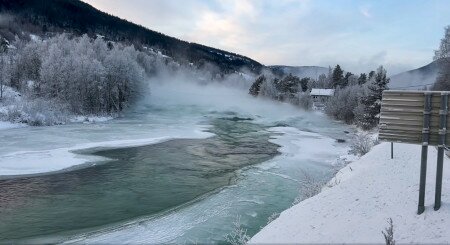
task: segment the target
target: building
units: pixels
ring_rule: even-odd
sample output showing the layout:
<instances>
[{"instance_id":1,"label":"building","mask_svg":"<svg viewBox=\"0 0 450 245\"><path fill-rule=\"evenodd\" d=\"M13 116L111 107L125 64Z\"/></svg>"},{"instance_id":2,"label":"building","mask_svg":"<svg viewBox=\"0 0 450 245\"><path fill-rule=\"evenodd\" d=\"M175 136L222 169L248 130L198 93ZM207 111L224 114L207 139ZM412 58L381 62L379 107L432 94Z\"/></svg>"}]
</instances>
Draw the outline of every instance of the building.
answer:
<instances>
[{"instance_id":1,"label":"building","mask_svg":"<svg viewBox=\"0 0 450 245\"><path fill-rule=\"evenodd\" d=\"M312 96L313 102L313 107L316 108L321 109L325 106L325 102L332 96L334 95L335 90L333 89L319 89L313 88L310 93L311 98Z\"/></svg>"}]
</instances>

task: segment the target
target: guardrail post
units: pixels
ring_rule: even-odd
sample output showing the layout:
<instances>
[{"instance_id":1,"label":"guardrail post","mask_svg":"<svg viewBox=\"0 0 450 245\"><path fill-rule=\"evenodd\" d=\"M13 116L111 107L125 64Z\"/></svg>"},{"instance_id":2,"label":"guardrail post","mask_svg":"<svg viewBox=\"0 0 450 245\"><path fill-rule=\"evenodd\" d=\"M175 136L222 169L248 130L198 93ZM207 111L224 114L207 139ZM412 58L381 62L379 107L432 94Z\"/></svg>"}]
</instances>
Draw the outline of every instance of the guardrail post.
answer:
<instances>
[{"instance_id":1,"label":"guardrail post","mask_svg":"<svg viewBox=\"0 0 450 245\"><path fill-rule=\"evenodd\" d=\"M446 142L446 129L448 109L448 93L442 91L441 96L441 102L439 114L440 114L439 139L438 149L437 166L436 178L435 199L434 210L438 210L440 208L441 204L442 181L443 173L443 168L444 150Z\"/></svg>"},{"instance_id":2,"label":"guardrail post","mask_svg":"<svg viewBox=\"0 0 450 245\"><path fill-rule=\"evenodd\" d=\"M418 214L424 213L425 208L424 204L425 202L425 194L426 178L427 162L427 158L429 138L430 129L431 105L431 98L432 94L427 92L425 94L425 99L423 117L422 143L421 161L420 176L419 193Z\"/></svg>"}]
</instances>

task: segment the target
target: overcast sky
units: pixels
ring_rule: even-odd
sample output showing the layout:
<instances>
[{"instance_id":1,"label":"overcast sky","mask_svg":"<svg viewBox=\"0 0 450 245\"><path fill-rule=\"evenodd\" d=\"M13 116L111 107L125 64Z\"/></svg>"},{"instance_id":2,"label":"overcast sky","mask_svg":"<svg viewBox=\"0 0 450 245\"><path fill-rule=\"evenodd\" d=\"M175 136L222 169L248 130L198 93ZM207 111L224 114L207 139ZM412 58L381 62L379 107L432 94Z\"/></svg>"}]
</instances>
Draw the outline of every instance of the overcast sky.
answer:
<instances>
[{"instance_id":1,"label":"overcast sky","mask_svg":"<svg viewBox=\"0 0 450 245\"><path fill-rule=\"evenodd\" d=\"M380 0L374 1L338 0L83 0L99 9L157 31L188 41L195 42L248 56L266 65L280 64L285 65L308 65L333 66L338 63L345 69L354 72L363 72L374 69L381 64L392 74L422 66L432 61L433 53L443 35L443 27L450 24L450 0Z\"/></svg>"}]
</instances>

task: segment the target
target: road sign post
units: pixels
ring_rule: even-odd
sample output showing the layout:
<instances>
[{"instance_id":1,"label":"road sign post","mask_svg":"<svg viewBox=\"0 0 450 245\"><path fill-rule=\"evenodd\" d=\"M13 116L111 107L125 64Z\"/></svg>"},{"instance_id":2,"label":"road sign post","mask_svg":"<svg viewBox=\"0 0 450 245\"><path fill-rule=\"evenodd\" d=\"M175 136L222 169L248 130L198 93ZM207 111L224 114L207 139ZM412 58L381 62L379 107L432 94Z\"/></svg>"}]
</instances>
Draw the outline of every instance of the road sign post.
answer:
<instances>
[{"instance_id":1,"label":"road sign post","mask_svg":"<svg viewBox=\"0 0 450 245\"><path fill-rule=\"evenodd\" d=\"M444 150L446 142L446 131L448 108L448 94L444 92L441 95L441 107L439 112L440 116L439 142L438 149L437 165L436 180L435 197L435 201L434 210L438 210L440 208L441 204L442 179L443 175L443 168Z\"/></svg>"},{"instance_id":2,"label":"road sign post","mask_svg":"<svg viewBox=\"0 0 450 245\"><path fill-rule=\"evenodd\" d=\"M430 128L430 121L432 106L431 102L431 98L432 94L428 93L429 94L425 94L425 98L423 116L422 142L421 162L420 173L419 191L418 214L424 213L425 208L424 204L425 200L426 175L427 165L428 146L429 142Z\"/></svg>"},{"instance_id":3,"label":"road sign post","mask_svg":"<svg viewBox=\"0 0 450 245\"><path fill-rule=\"evenodd\" d=\"M394 151L393 146L393 142L391 142L391 158L392 160L394 156L393 149Z\"/></svg>"}]
</instances>

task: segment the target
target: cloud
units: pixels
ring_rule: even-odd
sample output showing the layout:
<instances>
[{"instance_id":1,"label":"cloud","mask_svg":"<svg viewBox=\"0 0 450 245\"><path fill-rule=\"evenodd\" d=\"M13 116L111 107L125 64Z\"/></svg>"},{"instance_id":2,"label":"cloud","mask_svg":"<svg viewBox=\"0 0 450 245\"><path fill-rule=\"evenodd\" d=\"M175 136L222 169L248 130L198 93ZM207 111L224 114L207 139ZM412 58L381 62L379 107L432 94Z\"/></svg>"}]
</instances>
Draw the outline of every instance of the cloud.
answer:
<instances>
[{"instance_id":1,"label":"cloud","mask_svg":"<svg viewBox=\"0 0 450 245\"><path fill-rule=\"evenodd\" d=\"M450 8L450 3L439 2L439 8L430 6L433 1L411 3L405 0L393 1L362 1L348 0L341 1L309 0L187 0L167 0L163 1L153 0L84 0L100 9L166 34L189 41L215 47L248 56L265 64L308 65L333 66L338 63L352 72L365 72L380 64L386 65L388 72L395 72L408 68L418 67L430 62L433 54L433 47L437 47L442 34L442 27L450 22L450 17L442 10ZM428 16L439 16L433 19Z\"/></svg>"},{"instance_id":2,"label":"cloud","mask_svg":"<svg viewBox=\"0 0 450 245\"><path fill-rule=\"evenodd\" d=\"M360 6L360 10L359 8L361 14L365 17L368 18L372 18L372 14L370 12L370 8L367 6L362 6L361 8Z\"/></svg>"}]
</instances>

